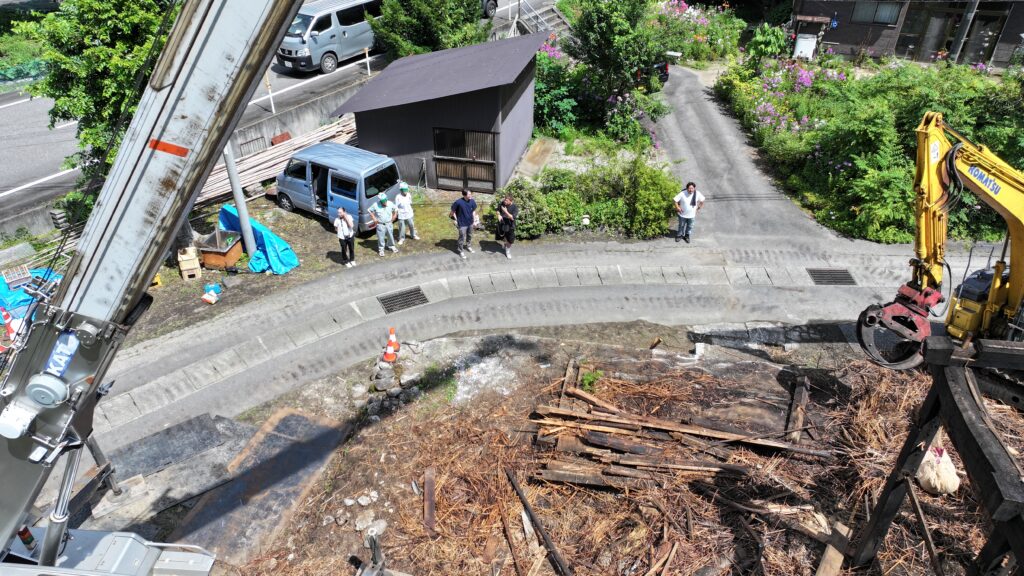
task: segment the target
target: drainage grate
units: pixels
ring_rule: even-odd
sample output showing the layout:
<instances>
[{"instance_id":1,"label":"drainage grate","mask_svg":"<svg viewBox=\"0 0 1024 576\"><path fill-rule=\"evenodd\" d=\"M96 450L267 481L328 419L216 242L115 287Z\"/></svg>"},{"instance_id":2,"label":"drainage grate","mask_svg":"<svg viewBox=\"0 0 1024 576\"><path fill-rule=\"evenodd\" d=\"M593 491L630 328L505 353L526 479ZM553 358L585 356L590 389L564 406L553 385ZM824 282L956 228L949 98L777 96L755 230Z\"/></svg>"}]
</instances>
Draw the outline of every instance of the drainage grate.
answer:
<instances>
[{"instance_id":1,"label":"drainage grate","mask_svg":"<svg viewBox=\"0 0 1024 576\"><path fill-rule=\"evenodd\" d=\"M429 300L419 287L410 289L376 297L384 309L386 314L389 314L424 304L429 303Z\"/></svg>"},{"instance_id":2,"label":"drainage grate","mask_svg":"<svg viewBox=\"0 0 1024 576\"><path fill-rule=\"evenodd\" d=\"M857 283L848 270L844 269L818 269L806 268L807 271L815 285L840 285L853 286Z\"/></svg>"}]
</instances>

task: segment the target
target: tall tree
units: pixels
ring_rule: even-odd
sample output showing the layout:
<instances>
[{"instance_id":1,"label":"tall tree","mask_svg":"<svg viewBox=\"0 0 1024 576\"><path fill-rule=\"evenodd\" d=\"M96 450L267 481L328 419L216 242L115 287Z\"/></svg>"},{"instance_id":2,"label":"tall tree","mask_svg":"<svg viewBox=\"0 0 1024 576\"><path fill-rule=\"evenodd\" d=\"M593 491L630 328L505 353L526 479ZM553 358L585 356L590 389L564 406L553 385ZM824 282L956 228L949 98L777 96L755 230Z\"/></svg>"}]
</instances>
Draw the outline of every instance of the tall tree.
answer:
<instances>
[{"instance_id":1,"label":"tall tree","mask_svg":"<svg viewBox=\"0 0 1024 576\"><path fill-rule=\"evenodd\" d=\"M392 59L414 54L419 54L485 42L490 29L490 23L481 23L482 9L480 0L383 0L381 17L370 22L376 40Z\"/></svg>"},{"instance_id":2,"label":"tall tree","mask_svg":"<svg viewBox=\"0 0 1024 576\"><path fill-rule=\"evenodd\" d=\"M77 120L77 134L80 151L66 160L67 165L80 167L86 179L101 178L107 173L117 152L118 146L138 103L137 76L140 72L147 78L153 62L147 63L147 56L161 46L165 38L159 34L167 10L177 10L177 2L170 0L64 0L56 11L50 13L37 22L25 22L15 25L15 31L41 43L44 47L45 77L28 88L32 95L52 98L55 102L49 113L50 125Z\"/></svg>"},{"instance_id":3,"label":"tall tree","mask_svg":"<svg viewBox=\"0 0 1024 576\"><path fill-rule=\"evenodd\" d=\"M607 99L616 94L622 95L631 92L639 77L645 78L652 72L651 67L663 58L663 51L654 27L650 25L651 11L651 0L579 0L578 15L572 34L565 46L565 51L573 58L587 65L588 71L594 79L591 84L597 91L597 96Z\"/></svg>"}]
</instances>

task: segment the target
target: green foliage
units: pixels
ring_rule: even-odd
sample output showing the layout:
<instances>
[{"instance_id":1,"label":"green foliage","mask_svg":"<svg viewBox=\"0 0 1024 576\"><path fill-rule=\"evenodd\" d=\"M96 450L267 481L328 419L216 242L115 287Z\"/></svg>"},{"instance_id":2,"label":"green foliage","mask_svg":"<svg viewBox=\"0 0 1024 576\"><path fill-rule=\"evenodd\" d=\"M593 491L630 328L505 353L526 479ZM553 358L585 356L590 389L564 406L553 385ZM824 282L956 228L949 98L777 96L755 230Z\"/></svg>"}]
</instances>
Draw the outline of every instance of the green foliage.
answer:
<instances>
[{"instance_id":1,"label":"green foliage","mask_svg":"<svg viewBox=\"0 0 1024 576\"><path fill-rule=\"evenodd\" d=\"M496 197L500 197L506 194L511 194L519 209L519 215L516 220L515 232L517 238L526 239L539 237L547 231L551 218L541 190L533 183L523 178L516 178L507 184ZM491 207L491 212L496 215L498 202L492 202Z\"/></svg>"},{"instance_id":2,"label":"green foliage","mask_svg":"<svg viewBox=\"0 0 1024 576\"><path fill-rule=\"evenodd\" d=\"M490 22L481 23L482 10L480 0L383 0L381 17L369 20L376 42L394 59L406 56L481 43L487 40L490 29Z\"/></svg>"},{"instance_id":3,"label":"green foliage","mask_svg":"<svg viewBox=\"0 0 1024 576\"><path fill-rule=\"evenodd\" d=\"M597 103L608 102L609 98L630 93L639 78L646 78L654 65L663 57L664 48L654 28L648 25L650 14L650 2L646 0L579 0L579 15L564 49L571 57L586 66L589 88Z\"/></svg>"},{"instance_id":4,"label":"green foliage","mask_svg":"<svg viewBox=\"0 0 1024 576\"><path fill-rule=\"evenodd\" d=\"M54 203L55 208L65 211L68 223L73 225L81 223L87 220L93 208L96 199L95 195L75 190L77 191L70 191Z\"/></svg>"},{"instance_id":5,"label":"green foliage","mask_svg":"<svg viewBox=\"0 0 1024 576\"><path fill-rule=\"evenodd\" d=\"M24 227L19 227L12 233L0 232L0 250L4 249L27 242L31 242L34 237L28 228Z\"/></svg>"},{"instance_id":6,"label":"green foliage","mask_svg":"<svg viewBox=\"0 0 1024 576\"><path fill-rule=\"evenodd\" d=\"M1022 91L1020 82L1010 79L1000 82L967 67L941 63L927 68L894 62L870 77L854 80L845 64L828 58L821 67L807 64L766 62L759 71L747 66L733 66L720 76L714 91L730 103L737 116L775 166L787 189L824 224L846 235L882 242L906 242L913 239L914 159L917 144L915 129L926 111L943 112L946 122L972 140L989 146L991 150L1019 170L1024 164L1024 120L1019 113ZM979 201L966 193L963 202L949 214L949 232L954 238L994 240L1005 234L1005 224L992 210L978 207Z\"/></svg>"},{"instance_id":7,"label":"green foliage","mask_svg":"<svg viewBox=\"0 0 1024 576\"><path fill-rule=\"evenodd\" d=\"M13 34L0 36L0 81L7 81L35 77L41 75L44 67L41 58L42 52L42 46L38 42Z\"/></svg>"},{"instance_id":8,"label":"green foliage","mask_svg":"<svg viewBox=\"0 0 1024 576\"><path fill-rule=\"evenodd\" d=\"M749 61L755 66L759 65L762 58L772 58L781 55L787 51L788 42L785 31L780 27L763 23L755 29L753 37L746 46L746 50L749 56Z\"/></svg>"},{"instance_id":9,"label":"green foliage","mask_svg":"<svg viewBox=\"0 0 1024 576\"><path fill-rule=\"evenodd\" d=\"M574 26L579 14L579 0L556 0L555 6L565 17L571 26Z\"/></svg>"},{"instance_id":10,"label":"green foliage","mask_svg":"<svg viewBox=\"0 0 1024 576\"><path fill-rule=\"evenodd\" d=\"M536 58L537 64L536 69L534 107L534 121L538 127L547 128L559 134L576 124L577 120L575 112L577 105L570 79L570 72L566 66L553 57L541 51Z\"/></svg>"},{"instance_id":11,"label":"green foliage","mask_svg":"<svg viewBox=\"0 0 1024 576\"><path fill-rule=\"evenodd\" d=\"M625 175L626 185L624 200L625 212L625 232L633 238L646 239L663 236L669 232L668 219L673 210L672 199L680 188L680 183L666 171L649 166L640 158L636 158L628 163Z\"/></svg>"},{"instance_id":12,"label":"green foliage","mask_svg":"<svg viewBox=\"0 0 1024 576\"><path fill-rule=\"evenodd\" d=\"M141 71L148 75L146 58L154 44L162 45L164 38L156 38L168 4L157 0L64 0L57 11L49 13L39 21L15 24L15 33L44 46L42 57L48 73L28 89L33 95L52 98L55 102L49 113L50 127L61 122L77 120L77 139L81 151L69 159L69 164L81 167L85 178L102 177L109 170L127 123L117 126L122 115L129 119L137 107L136 76ZM115 145L106 153L111 142Z\"/></svg>"},{"instance_id":13,"label":"green foliage","mask_svg":"<svg viewBox=\"0 0 1024 576\"><path fill-rule=\"evenodd\" d=\"M785 1L777 4L770 9L768 11L765 15L765 22L774 26L781 26L789 22L791 18L793 5L792 2Z\"/></svg>"},{"instance_id":14,"label":"green foliage","mask_svg":"<svg viewBox=\"0 0 1024 576\"><path fill-rule=\"evenodd\" d=\"M581 384L581 389L586 392L591 393L594 391L594 386L604 375L601 370L587 371L582 375L580 380Z\"/></svg>"},{"instance_id":15,"label":"green foliage","mask_svg":"<svg viewBox=\"0 0 1024 576\"><path fill-rule=\"evenodd\" d=\"M658 11L657 20L659 32L667 49L679 52L683 60L694 62L705 62L738 54L740 36L747 24L730 9L719 7L707 7L696 5L688 5L681 0L670 0Z\"/></svg>"}]
</instances>

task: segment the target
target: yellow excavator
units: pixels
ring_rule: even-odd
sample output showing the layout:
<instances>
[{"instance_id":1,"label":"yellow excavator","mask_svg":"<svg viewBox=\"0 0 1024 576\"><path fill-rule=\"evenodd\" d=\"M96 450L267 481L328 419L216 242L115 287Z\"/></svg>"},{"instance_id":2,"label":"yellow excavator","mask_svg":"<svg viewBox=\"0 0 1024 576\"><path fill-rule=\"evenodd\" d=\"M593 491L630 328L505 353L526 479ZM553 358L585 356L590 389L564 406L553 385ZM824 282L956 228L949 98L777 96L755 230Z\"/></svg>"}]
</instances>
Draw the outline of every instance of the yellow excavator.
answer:
<instances>
[{"instance_id":1,"label":"yellow excavator","mask_svg":"<svg viewBox=\"0 0 1024 576\"><path fill-rule=\"evenodd\" d=\"M856 334L865 353L878 364L898 370L914 368L923 362L923 343L932 331L930 318L942 316L937 306L948 300L944 326L948 335L963 343L978 338L1024 341L1024 315L1020 312L1024 293L1024 175L984 147L972 142L945 123L941 113L927 112L916 130L918 144L916 161L915 198L916 237L911 280L899 288L896 298L888 304L870 306L860 314ZM944 272L951 271L945 260L949 209L958 202L964 189L969 190L999 214L1007 224L1007 234L1000 258L993 267L975 271L946 297L943 293ZM1007 248L1010 260L1007 267Z\"/></svg>"}]
</instances>

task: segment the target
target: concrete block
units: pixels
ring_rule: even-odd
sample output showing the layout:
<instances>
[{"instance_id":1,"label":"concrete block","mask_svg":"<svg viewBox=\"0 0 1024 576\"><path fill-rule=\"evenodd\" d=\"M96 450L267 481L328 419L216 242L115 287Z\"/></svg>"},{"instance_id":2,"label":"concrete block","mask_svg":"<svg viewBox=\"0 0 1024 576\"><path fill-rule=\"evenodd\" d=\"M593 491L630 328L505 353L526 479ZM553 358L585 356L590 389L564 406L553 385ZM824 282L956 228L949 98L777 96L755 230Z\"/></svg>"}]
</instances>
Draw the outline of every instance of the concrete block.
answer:
<instances>
[{"instance_id":1,"label":"concrete block","mask_svg":"<svg viewBox=\"0 0 1024 576\"><path fill-rule=\"evenodd\" d=\"M810 277L805 268L799 267L787 267L786 271L791 281L793 286L809 286L813 285L813 281Z\"/></svg>"},{"instance_id":2,"label":"concrete block","mask_svg":"<svg viewBox=\"0 0 1024 576\"><path fill-rule=\"evenodd\" d=\"M644 284L644 276L640 266L620 266L619 269L624 284L640 285Z\"/></svg>"},{"instance_id":3,"label":"concrete block","mask_svg":"<svg viewBox=\"0 0 1024 576\"><path fill-rule=\"evenodd\" d=\"M555 269L551 268L533 269L534 276L537 282L538 287L543 288L559 286L559 281Z\"/></svg>"},{"instance_id":4,"label":"concrete block","mask_svg":"<svg viewBox=\"0 0 1024 576\"><path fill-rule=\"evenodd\" d=\"M135 405L142 414L154 412L195 392L191 382L180 373L176 372L169 375L162 377L136 389L131 392Z\"/></svg>"},{"instance_id":5,"label":"concrete block","mask_svg":"<svg viewBox=\"0 0 1024 576\"><path fill-rule=\"evenodd\" d=\"M317 334L309 324L300 324L298 325L290 325L286 326L285 331L297 347L301 347L314 342L320 339ZM359 310L363 312L361 305ZM374 303L377 300L373 299ZM364 312L364 318L366 317Z\"/></svg>"},{"instance_id":6,"label":"concrete block","mask_svg":"<svg viewBox=\"0 0 1024 576\"><path fill-rule=\"evenodd\" d=\"M342 329L334 320L330 315L318 315L310 323L312 328L320 340L333 334L340 332Z\"/></svg>"},{"instance_id":7,"label":"concrete block","mask_svg":"<svg viewBox=\"0 0 1024 576\"><path fill-rule=\"evenodd\" d=\"M196 390L204 388L223 379L216 369L213 364L204 360L185 367L181 369Z\"/></svg>"},{"instance_id":8,"label":"concrete block","mask_svg":"<svg viewBox=\"0 0 1024 576\"><path fill-rule=\"evenodd\" d=\"M577 276L582 286L594 286L601 285L601 279L597 270L596 267L577 267L576 270Z\"/></svg>"},{"instance_id":9,"label":"concrete block","mask_svg":"<svg viewBox=\"0 0 1024 576\"><path fill-rule=\"evenodd\" d=\"M732 285L749 285L750 281L744 268L740 267L726 267L725 269L726 275L728 279L728 283Z\"/></svg>"},{"instance_id":10,"label":"concrete block","mask_svg":"<svg viewBox=\"0 0 1024 576\"><path fill-rule=\"evenodd\" d=\"M330 316L333 322L338 326L341 331L355 326L363 322L361 315L355 310L351 304L346 304L330 312Z\"/></svg>"},{"instance_id":11,"label":"concrete block","mask_svg":"<svg viewBox=\"0 0 1024 576\"><path fill-rule=\"evenodd\" d=\"M495 289L493 285L489 274L478 275L470 276L469 279L472 291L475 294L487 294L495 292Z\"/></svg>"},{"instance_id":12,"label":"concrete block","mask_svg":"<svg viewBox=\"0 0 1024 576\"><path fill-rule=\"evenodd\" d=\"M783 345L786 339L785 327L782 323L768 322L747 322L746 326L751 342L758 344L767 344L779 346Z\"/></svg>"},{"instance_id":13,"label":"concrete block","mask_svg":"<svg viewBox=\"0 0 1024 576\"><path fill-rule=\"evenodd\" d=\"M363 320L371 320L380 318L386 315L385 311L376 297L367 297L353 303L354 307L358 310ZM305 344L296 341L296 344L300 346ZM295 339L293 335L293 340Z\"/></svg>"},{"instance_id":14,"label":"concrete block","mask_svg":"<svg viewBox=\"0 0 1024 576\"><path fill-rule=\"evenodd\" d=\"M208 358L207 361L214 366L221 379L226 378L243 371L247 368L246 364L239 356L235 349L231 348L216 354Z\"/></svg>"},{"instance_id":15,"label":"concrete block","mask_svg":"<svg viewBox=\"0 0 1024 576\"><path fill-rule=\"evenodd\" d=\"M473 295L473 290L469 279L467 276L447 277L447 284L452 298L458 298Z\"/></svg>"},{"instance_id":16,"label":"concrete block","mask_svg":"<svg viewBox=\"0 0 1024 576\"><path fill-rule=\"evenodd\" d=\"M723 267L719 266L689 266L683 268L683 272L689 285L724 285L729 283L727 275Z\"/></svg>"},{"instance_id":17,"label":"concrete block","mask_svg":"<svg viewBox=\"0 0 1024 576\"><path fill-rule=\"evenodd\" d=\"M511 272L512 277L515 284L516 289L523 290L534 289L538 287L538 281L534 276L533 269L516 269Z\"/></svg>"},{"instance_id":18,"label":"concrete block","mask_svg":"<svg viewBox=\"0 0 1024 576\"><path fill-rule=\"evenodd\" d=\"M430 302L439 302L449 299L451 295L446 282L442 280L434 280L420 285L421 290Z\"/></svg>"},{"instance_id":19,"label":"concrete block","mask_svg":"<svg viewBox=\"0 0 1024 576\"><path fill-rule=\"evenodd\" d=\"M641 268L644 281L645 284L664 284L667 283L660 267L645 267L647 266Z\"/></svg>"},{"instance_id":20,"label":"concrete block","mask_svg":"<svg viewBox=\"0 0 1024 576\"><path fill-rule=\"evenodd\" d=\"M513 280L512 274L509 272L504 272L502 273L495 273L490 275L491 284L496 292L512 291L516 289L516 285Z\"/></svg>"},{"instance_id":21,"label":"concrete block","mask_svg":"<svg viewBox=\"0 0 1024 576\"><path fill-rule=\"evenodd\" d=\"M765 269L772 284L776 286L793 286L794 283L786 269L782 267L770 267Z\"/></svg>"},{"instance_id":22,"label":"concrete block","mask_svg":"<svg viewBox=\"0 0 1024 576\"><path fill-rule=\"evenodd\" d=\"M565 287L581 286L581 283L575 268L557 268L555 270L559 286Z\"/></svg>"},{"instance_id":23,"label":"concrete block","mask_svg":"<svg viewBox=\"0 0 1024 576\"><path fill-rule=\"evenodd\" d=\"M753 285L772 285L772 283L765 268L761 267L747 267L745 269L748 280Z\"/></svg>"},{"instance_id":24,"label":"concrete block","mask_svg":"<svg viewBox=\"0 0 1024 576\"><path fill-rule=\"evenodd\" d=\"M603 285L618 285L623 283L623 279L618 266L597 266L597 270Z\"/></svg>"},{"instance_id":25,"label":"concrete block","mask_svg":"<svg viewBox=\"0 0 1024 576\"><path fill-rule=\"evenodd\" d=\"M681 267L674 266L670 267L662 267L662 274L667 284L687 284L687 279Z\"/></svg>"},{"instance_id":26,"label":"concrete block","mask_svg":"<svg viewBox=\"0 0 1024 576\"><path fill-rule=\"evenodd\" d=\"M9 263L31 257L36 253L32 246L28 243L22 243L0 250L0 267Z\"/></svg>"},{"instance_id":27,"label":"concrete block","mask_svg":"<svg viewBox=\"0 0 1024 576\"><path fill-rule=\"evenodd\" d=\"M136 419L142 415L129 392L128 393L106 398L98 405L98 411L102 412L109 423L111 428L115 428Z\"/></svg>"}]
</instances>

